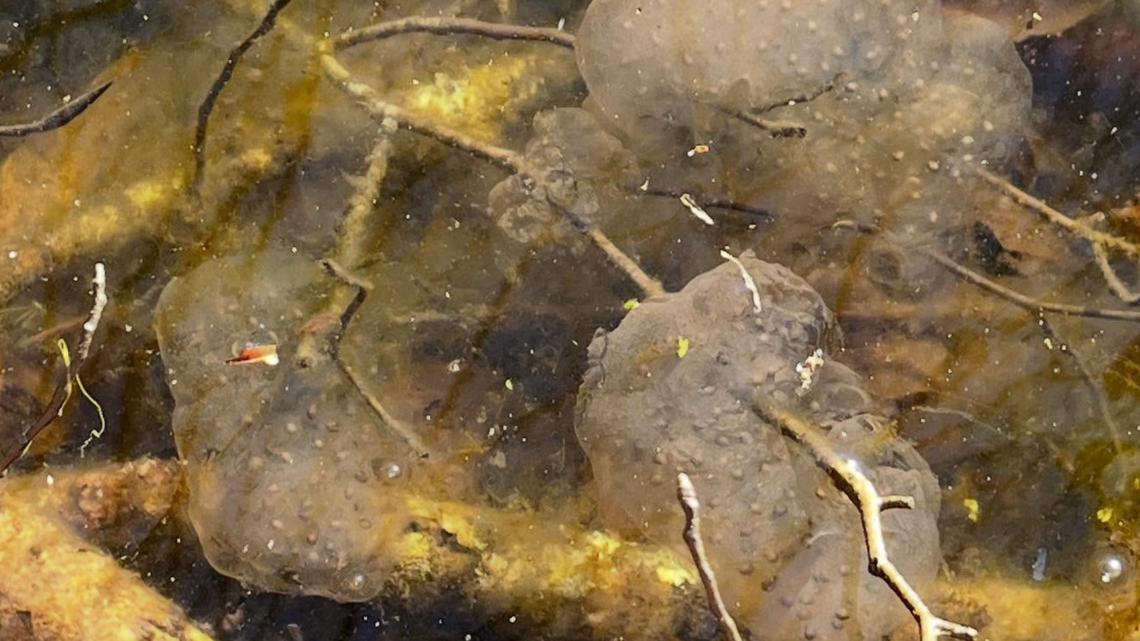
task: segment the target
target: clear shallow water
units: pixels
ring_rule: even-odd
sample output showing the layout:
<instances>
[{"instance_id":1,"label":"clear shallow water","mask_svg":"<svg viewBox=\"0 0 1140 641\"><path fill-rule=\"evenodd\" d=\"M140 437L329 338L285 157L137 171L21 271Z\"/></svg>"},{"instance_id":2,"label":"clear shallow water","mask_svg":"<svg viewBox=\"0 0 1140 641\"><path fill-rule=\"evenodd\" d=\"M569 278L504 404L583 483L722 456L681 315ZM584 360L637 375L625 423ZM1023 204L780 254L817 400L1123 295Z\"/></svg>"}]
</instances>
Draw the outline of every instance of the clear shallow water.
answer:
<instances>
[{"instance_id":1,"label":"clear shallow water","mask_svg":"<svg viewBox=\"0 0 1140 641\"><path fill-rule=\"evenodd\" d=\"M548 163L552 147L572 173L596 169L568 200L671 292L722 262L721 247L786 265L821 293L846 337L834 357L850 366L931 466L942 487L941 544L959 601L989 603L991 619L1030 618L1030 601L1073 586L1086 615L1114 607L1106 628L1081 630L1091 638L1124 638L1131 625L1132 575L1102 584L1099 562L1108 550L1132 565L1135 456L1135 324L1048 317L1054 335L1044 334L1034 316L953 277L917 256L914 247L934 247L1020 292L1051 300L1119 309L1086 248L978 181L948 174L964 152L959 134L925 147L922 127L938 121L996 131L986 149L993 170L1073 216L1110 211L1101 228L1129 237L1136 235L1129 203L1135 192L1134 17L1124 5L1105 9L1058 37L1024 39L1002 59L1022 62L1033 82L1020 115L977 119L971 110L1007 109L1016 99L950 78L936 100L917 90L886 99L909 109L901 127L857 89L832 92L780 117L810 123L804 140L775 139L709 113L713 97L736 109L759 101L771 78L755 79L747 91L715 84L734 69L710 32L684 32L665 44L707 55L701 110L680 106L669 82L650 83L647 95L611 69L652 69L654 78L666 78L671 58L619 60L622 52L646 53L639 38L600 37L617 49L594 56L537 43L412 34L341 53L345 65L395 103L476 138ZM83 379L107 412L108 430L87 453L94 461L176 455L170 369L158 350L153 313L166 283L219 256L268 256L276 250L315 260L338 252L341 221L366 169L378 126L322 76L319 59L281 27L254 47L226 88L211 121L206 170L192 200L194 115L228 52L256 23L262 9L104 2L65 7L30 4L10 10L0 92L6 122L26 120L106 78L115 84L88 112L62 130L0 143L0 260L10 261L3 280L4 430L14 435L37 416L55 386L56 336L73 338L90 305L86 284L93 260L107 262L112 301ZM436 496L477 506L536 511L544 520L600 529L607 518L594 512L590 465L574 434L575 402L595 328L616 328L639 289L553 214L487 196L507 175L498 168L410 132L392 135L388 163L353 269L374 286L340 347L389 410L457 461L458 478L426 472L410 479ZM378 606L269 595L221 576L208 565L188 523L172 518L125 555L126 562L223 638L288 638L293 623L309 638L372 638L417 633L517 636L501 611L440 601L395 618L408 604L390 595ZM367 5L298 2L283 14L298 30L330 33L399 16L457 12L494 21L579 29L587 3ZM91 405L73 403L16 468L76 465L79 445L98 419ZM541 110L584 103L605 132L537 136L531 118ZM979 44L950 29L948 39L912 40L884 55L920 59ZM903 248L829 228L839 218L875 223L901 236ZM676 195L739 201L749 212L709 209L717 224L703 224ZM1066 341L1078 351L1120 432L1117 445L1078 364L1060 349ZM879 68L847 70L844 51L830 62L868 86L893 76ZM663 197L622 189L625 172L676 194ZM518 221L537 216L528 236L496 222L511 211ZM907 86L934 73L921 66L898 72ZM850 41L866 53L882 43L861 31ZM238 335L210 355L228 358ZM598 160L612 139L624 152ZM1120 272L1130 283L1135 267L1119 259ZM981 102L946 87L987 93ZM1043 582L1032 577L1044 549ZM245 624L222 621L242 608ZM202 301L226 302L207 287Z\"/></svg>"}]
</instances>

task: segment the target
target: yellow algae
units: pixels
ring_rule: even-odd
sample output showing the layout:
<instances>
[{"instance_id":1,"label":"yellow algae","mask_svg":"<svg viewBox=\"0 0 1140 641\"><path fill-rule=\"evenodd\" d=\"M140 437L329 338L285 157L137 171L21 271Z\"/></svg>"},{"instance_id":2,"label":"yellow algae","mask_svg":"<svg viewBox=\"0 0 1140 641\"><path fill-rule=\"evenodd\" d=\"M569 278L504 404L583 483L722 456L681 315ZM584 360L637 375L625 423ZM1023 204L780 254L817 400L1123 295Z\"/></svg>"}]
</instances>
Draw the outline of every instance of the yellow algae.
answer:
<instances>
[{"instance_id":1,"label":"yellow algae","mask_svg":"<svg viewBox=\"0 0 1140 641\"><path fill-rule=\"evenodd\" d=\"M676 353L679 358L684 358L688 354L690 347L690 339L683 337L678 339L677 344L677 348Z\"/></svg>"},{"instance_id":2,"label":"yellow algae","mask_svg":"<svg viewBox=\"0 0 1140 641\"><path fill-rule=\"evenodd\" d=\"M609 534L599 531L593 531L587 535L587 543L597 551L600 558L611 556L622 546L622 541Z\"/></svg>"},{"instance_id":3,"label":"yellow algae","mask_svg":"<svg viewBox=\"0 0 1140 641\"><path fill-rule=\"evenodd\" d=\"M978 500L974 498L964 498L962 501L963 506L966 510L967 514L967 519L976 523L980 517L980 506Z\"/></svg>"},{"instance_id":4,"label":"yellow algae","mask_svg":"<svg viewBox=\"0 0 1140 641\"><path fill-rule=\"evenodd\" d=\"M464 65L450 73L436 72L430 82L418 81L407 94L406 103L408 107L445 125L462 130L467 134L484 141L495 141L501 137L505 117L513 113L537 95L541 84L540 75L533 73L538 61L534 55L505 55L493 59L483 65L472 66Z\"/></svg>"},{"instance_id":5,"label":"yellow algae","mask_svg":"<svg viewBox=\"0 0 1140 641\"><path fill-rule=\"evenodd\" d=\"M477 515L475 510L471 507L460 503L433 501L428 498L415 495L407 495L406 500L409 511L417 517L434 523L442 530L452 535L461 546L473 550L482 550L488 546L478 534L475 522Z\"/></svg>"},{"instance_id":6,"label":"yellow algae","mask_svg":"<svg viewBox=\"0 0 1140 641\"><path fill-rule=\"evenodd\" d=\"M681 566L672 559L667 559L655 569L657 580L673 587L681 587L687 584L694 584L696 580L694 573L689 569Z\"/></svg>"}]
</instances>

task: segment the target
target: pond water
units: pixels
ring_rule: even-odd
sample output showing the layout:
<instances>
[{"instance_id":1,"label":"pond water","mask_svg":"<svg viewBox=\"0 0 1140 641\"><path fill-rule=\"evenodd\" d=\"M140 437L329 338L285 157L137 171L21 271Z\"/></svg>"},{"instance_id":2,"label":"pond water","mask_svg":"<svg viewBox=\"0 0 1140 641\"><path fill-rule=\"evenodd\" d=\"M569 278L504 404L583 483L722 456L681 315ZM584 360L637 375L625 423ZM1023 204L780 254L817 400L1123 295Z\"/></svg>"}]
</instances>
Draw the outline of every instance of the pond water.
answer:
<instances>
[{"instance_id":1,"label":"pond water","mask_svg":"<svg viewBox=\"0 0 1140 641\"><path fill-rule=\"evenodd\" d=\"M1012 3L960 0L437 0L376 2L220 0L28 0L0 4L0 459L15 459L0 482L0 514L39 514L51 501L54 479L147 458L171 464L180 483L160 515L132 494L125 538L66 527L215 639L720 638L684 539L674 477L688 472L704 505L705 547L745 637L772 640L917 638L914 620L868 566L859 513L808 449L752 405L756 393L802 415L882 493L913 496L913 508L882 515L888 552L935 612L992 638L1122 640L1140 635L1135 567L1140 556L1140 180L1140 6L1131 0ZM97 638L51 624L68 602L33 603L0 578L0 638ZM0 567L27 555L0 521ZM65 122L16 137L13 129L64 108ZM69 592L67 581L45 571L39 592ZM92 303L100 292L108 301L93 324ZM85 110L85 93L111 83Z\"/></svg>"}]
</instances>

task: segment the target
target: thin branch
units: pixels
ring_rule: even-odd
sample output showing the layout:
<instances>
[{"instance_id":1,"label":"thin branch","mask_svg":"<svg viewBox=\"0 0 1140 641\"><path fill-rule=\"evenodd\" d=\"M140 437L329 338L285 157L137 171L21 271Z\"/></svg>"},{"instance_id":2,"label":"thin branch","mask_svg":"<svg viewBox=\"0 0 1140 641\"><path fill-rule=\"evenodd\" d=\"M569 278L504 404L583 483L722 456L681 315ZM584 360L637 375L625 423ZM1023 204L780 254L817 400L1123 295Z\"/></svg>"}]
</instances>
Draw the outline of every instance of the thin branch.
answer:
<instances>
[{"instance_id":1,"label":"thin branch","mask_svg":"<svg viewBox=\"0 0 1140 641\"><path fill-rule=\"evenodd\" d=\"M327 77L338 87L353 97L383 126L389 125L413 131L485 160L511 173L536 177L541 175L521 153L489 144L416 115L384 100L374 88L357 80L333 55L325 54L321 56L321 63ZM637 262L623 252L595 225L582 219L572 212L552 202L550 204L567 218L569 223L586 235L621 271L642 290L647 299L665 294L664 287L641 269Z\"/></svg>"},{"instance_id":2,"label":"thin branch","mask_svg":"<svg viewBox=\"0 0 1140 641\"><path fill-rule=\"evenodd\" d=\"M838 85L842 82L847 75L843 73L839 73L828 82L809 93L797 95L797 96L750 109L749 113L756 115L764 114L777 109L796 106L796 105L813 101L826 94L835 90Z\"/></svg>"},{"instance_id":3,"label":"thin branch","mask_svg":"<svg viewBox=\"0 0 1140 641\"><path fill-rule=\"evenodd\" d=\"M4 474L9 467L25 453L32 442L39 434L61 416L64 406L71 396L72 380L77 379L79 371L86 360L105 307L107 303L105 267L102 263L96 263L93 280L94 296L93 305L83 326L84 334L80 341L75 358L71 359L64 353L65 367L57 383L52 398L36 423L22 433L20 442L4 451L0 460L0 475Z\"/></svg>"},{"instance_id":4,"label":"thin branch","mask_svg":"<svg viewBox=\"0 0 1140 641\"><path fill-rule=\"evenodd\" d=\"M280 13L292 0L274 0L256 29L240 43L230 51L225 64L210 88L198 111L194 145L195 163L193 183L193 190L196 194L204 169L207 131L210 117L218 99L245 53L262 37L271 31Z\"/></svg>"},{"instance_id":5,"label":"thin branch","mask_svg":"<svg viewBox=\"0 0 1140 641\"><path fill-rule=\"evenodd\" d=\"M588 225L585 229L585 233L592 242L603 252L611 262L642 290L645 299L649 299L663 296L667 293L661 282L646 273L635 260L626 254L619 248L600 230L596 226ZM566 210L561 210L566 214Z\"/></svg>"},{"instance_id":6,"label":"thin branch","mask_svg":"<svg viewBox=\"0 0 1140 641\"><path fill-rule=\"evenodd\" d=\"M1123 453L1123 439L1121 430L1111 410L1108 399L1103 387L1098 383L1087 363L1080 353L1071 342L1065 340L1048 321L1044 316L1039 316L1038 324L1044 334L1059 343L1058 347L1062 353L1070 357L1076 366L1096 404L1102 420L1107 428L1117 454Z\"/></svg>"},{"instance_id":7,"label":"thin branch","mask_svg":"<svg viewBox=\"0 0 1140 641\"><path fill-rule=\"evenodd\" d=\"M868 571L883 580L896 594L918 623L921 641L934 641L943 635L961 639L976 639L977 631L973 628L937 617L890 559L886 548L881 513L888 509L914 509L912 497L882 496L871 481L861 471L858 463L840 455L820 429L796 414L775 404L762 390L753 396L752 409L762 419L776 426L789 438L805 448L836 485L860 512L869 563Z\"/></svg>"},{"instance_id":8,"label":"thin branch","mask_svg":"<svg viewBox=\"0 0 1140 641\"><path fill-rule=\"evenodd\" d=\"M347 332L349 325L367 296L370 286L359 278L351 274L333 260L326 259L320 262L329 275L355 289L353 297L344 309L340 310L340 329L329 339L328 352L334 362L384 425L409 446L419 457L427 457L430 451L413 428L396 417L387 410L378 398L367 389L367 385L343 359L339 348L341 340ZM330 301L330 306L338 299L334 296Z\"/></svg>"},{"instance_id":9,"label":"thin branch","mask_svg":"<svg viewBox=\"0 0 1140 641\"><path fill-rule=\"evenodd\" d=\"M1140 246L1121 238L1094 229L1082 222L1065 215L1042 201L1019 189L1004 179L979 166L971 165L970 170L986 182L1004 192L1017 203L1038 213L1047 220L1071 233L1084 239L1092 244L1121 251L1134 258L1140 258Z\"/></svg>"},{"instance_id":10,"label":"thin branch","mask_svg":"<svg viewBox=\"0 0 1140 641\"><path fill-rule=\"evenodd\" d=\"M377 24L360 29L351 29L332 39L333 48L338 51L363 43L385 39L397 35L413 33L430 33L438 35L474 35L499 40L516 40L544 42L571 49L575 47L575 37L571 34L552 28L545 28L486 22L467 18L439 17L410 17Z\"/></svg>"},{"instance_id":11,"label":"thin branch","mask_svg":"<svg viewBox=\"0 0 1140 641\"><path fill-rule=\"evenodd\" d=\"M1001 297L1013 304L1035 313L1049 312L1070 316L1077 316L1131 322L1140 322L1140 311L1107 309L1060 303L1052 303L1031 297L1006 287L958 263L944 254L928 248L919 247L914 249L963 280ZM844 228L853 229L862 233L881 234L877 227L858 224L844 219L833 224L832 229Z\"/></svg>"},{"instance_id":12,"label":"thin branch","mask_svg":"<svg viewBox=\"0 0 1140 641\"><path fill-rule=\"evenodd\" d=\"M1076 316L1133 322L1140 322L1140 312L1127 310L1106 309L1060 303L1053 303L1034 298L1003 286L972 270L954 261L944 254L927 248L919 248L920 252L960 278L1002 297L1013 304L1036 313L1048 312L1071 316Z\"/></svg>"},{"instance_id":13,"label":"thin branch","mask_svg":"<svg viewBox=\"0 0 1140 641\"><path fill-rule=\"evenodd\" d=\"M397 126L429 137L446 145L473 155L512 173L526 173L527 163L523 155L515 151L497 147L419 116L388 102L372 87L359 81L332 55L325 54L320 57L322 67L327 77L340 89L354 98L382 125L393 123Z\"/></svg>"},{"instance_id":14,"label":"thin branch","mask_svg":"<svg viewBox=\"0 0 1140 641\"><path fill-rule=\"evenodd\" d=\"M747 205L726 199L698 200L694 198L697 204L704 209L717 209L742 213L751 216L768 220L774 219L774 215L767 209ZM678 199L687 192L677 191L672 189L651 187L633 188L629 189L630 193Z\"/></svg>"},{"instance_id":15,"label":"thin branch","mask_svg":"<svg viewBox=\"0 0 1140 641\"><path fill-rule=\"evenodd\" d=\"M1110 289L1123 302L1130 305L1134 305L1140 302L1140 293L1132 292L1118 275L1110 263L1107 252L1101 244L1093 242L1092 247L1095 261Z\"/></svg>"},{"instance_id":16,"label":"thin branch","mask_svg":"<svg viewBox=\"0 0 1140 641\"><path fill-rule=\"evenodd\" d=\"M766 120L749 112L720 108L721 112L734 118L768 133L774 138L804 138L807 134L807 128L792 122Z\"/></svg>"},{"instance_id":17,"label":"thin branch","mask_svg":"<svg viewBox=\"0 0 1140 641\"><path fill-rule=\"evenodd\" d=\"M105 93L112 83L108 82L71 100L61 107L41 118L29 123L10 125L0 125L0 137L21 137L53 130L63 126L75 119Z\"/></svg>"},{"instance_id":18,"label":"thin branch","mask_svg":"<svg viewBox=\"0 0 1140 641\"><path fill-rule=\"evenodd\" d=\"M728 611L720 592L713 569L707 558L700 530L700 504L695 488L687 474L682 472L677 475L677 497L684 513L686 522L683 534L684 539L699 573L709 605L715 615L727 641L743 641L734 619Z\"/></svg>"},{"instance_id":19,"label":"thin branch","mask_svg":"<svg viewBox=\"0 0 1140 641\"><path fill-rule=\"evenodd\" d=\"M363 240L366 234L367 220L378 202L382 182L387 173L389 156L391 152L390 137L386 131L381 130L368 158L368 167L364 175L350 179L356 188L350 201L348 211L340 225L337 261L351 269L355 267L363 257Z\"/></svg>"},{"instance_id":20,"label":"thin branch","mask_svg":"<svg viewBox=\"0 0 1140 641\"><path fill-rule=\"evenodd\" d=\"M1003 178L994 174L979 166L971 165L970 170L989 184L998 188L1020 205L1036 211L1048 221L1087 241L1091 246L1096 264L1113 294L1129 305L1140 303L1140 293L1133 293L1118 275L1109 262L1108 250L1113 249L1126 254L1135 260L1140 258L1140 246L1122 238L1096 230L1081 219L1074 219L1056 210L1043 201L1019 189Z\"/></svg>"}]
</instances>

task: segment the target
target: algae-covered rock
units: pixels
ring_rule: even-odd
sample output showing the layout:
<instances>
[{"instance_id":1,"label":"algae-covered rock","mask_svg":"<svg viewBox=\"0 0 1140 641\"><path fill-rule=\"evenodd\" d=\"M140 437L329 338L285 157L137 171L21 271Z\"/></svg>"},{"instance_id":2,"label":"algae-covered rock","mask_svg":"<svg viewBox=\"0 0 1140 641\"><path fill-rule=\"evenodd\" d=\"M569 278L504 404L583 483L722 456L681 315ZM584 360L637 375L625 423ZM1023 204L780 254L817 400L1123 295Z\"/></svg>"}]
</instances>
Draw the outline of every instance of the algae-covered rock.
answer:
<instances>
[{"instance_id":1,"label":"algae-covered rock","mask_svg":"<svg viewBox=\"0 0 1140 641\"><path fill-rule=\"evenodd\" d=\"M339 286L312 261L286 252L271 251L212 261L169 283L158 304L156 326L169 384L176 402L173 423L180 455L186 462L190 496L189 515L210 563L220 571L269 590L325 595L342 600L364 600L377 595L393 562L385 547L408 528L411 518L395 491L408 485L416 455L375 415L326 350L327 335L339 327L336 314L329 316L327 299ZM276 344L280 364L226 364L247 345Z\"/></svg>"},{"instance_id":2,"label":"algae-covered rock","mask_svg":"<svg viewBox=\"0 0 1140 641\"><path fill-rule=\"evenodd\" d=\"M878 639L909 616L883 583L869 574L858 512L833 486L811 456L752 413L749 400L757 387L785 405L797 402L828 434L836 448L859 461L882 494L909 494L916 499L915 511L890 511L883 516L888 548L903 572L920 585L934 577L940 558L936 520L941 496L935 478L915 450L885 428L855 373L825 355L808 391L796 366L817 348L833 353L838 346L834 319L816 292L785 268L746 256L742 260L758 287L759 311L737 266L727 263L694 279L681 292L642 303L613 332L598 336L590 346L592 364L580 391L577 434L590 459L603 505L612 525L633 529L655 542L681 547L682 516L674 494L676 472L690 473L703 500L706 544L733 612L759 639Z\"/></svg>"}]
</instances>

